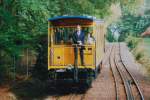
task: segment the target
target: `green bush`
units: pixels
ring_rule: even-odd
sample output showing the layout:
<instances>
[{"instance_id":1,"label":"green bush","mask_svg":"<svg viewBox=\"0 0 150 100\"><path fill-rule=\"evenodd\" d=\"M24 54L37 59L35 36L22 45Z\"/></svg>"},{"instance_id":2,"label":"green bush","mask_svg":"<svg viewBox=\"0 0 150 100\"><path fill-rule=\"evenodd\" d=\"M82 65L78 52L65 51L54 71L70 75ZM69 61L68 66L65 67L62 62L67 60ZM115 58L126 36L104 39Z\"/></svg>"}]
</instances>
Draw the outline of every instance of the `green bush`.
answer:
<instances>
[{"instance_id":1,"label":"green bush","mask_svg":"<svg viewBox=\"0 0 150 100\"><path fill-rule=\"evenodd\" d=\"M126 39L127 46L128 46L135 57L136 60L139 61L145 56L144 51L143 47L142 49L141 46L143 42L142 43L142 38L135 37L130 35L130 37L129 35Z\"/></svg>"},{"instance_id":2,"label":"green bush","mask_svg":"<svg viewBox=\"0 0 150 100\"><path fill-rule=\"evenodd\" d=\"M106 39L110 42L116 42L117 41L115 37L111 31L109 30L108 30L106 35Z\"/></svg>"},{"instance_id":3,"label":"green bush","mask_svg":"<svg viewBox=\"0 0 150 100\"><path fill-rule=\"evenodd\" d=\"M5 84L5 82L9 80L10 76L9 75L9 67L13 65L12 64L10 60L11 60L11 57L10 56L6 54L7 53L1 50L0 51L0 84Z\"/></svg>"},{"instance_id":4,"label":"green bush","mask_svg":"<svg viewBox=\"0 0 150 100\"><path fill-rule=\"evenodd\" d=\"M40 37L36 40L40 40L36 43L40 44L36 47L38 54L35 66L34 67L32 73L32 77L35 78L42 80L43 80L43 81L48 79L48 74L47 65L48 67L47 62L47 54L48 56L47 51L47 35L43 34L45 35L38 36Z\"/></svg>"},{"instance_id":5,"label":"green bush","mask_svg":"<svg viewBox=\"0 0 150 100\"><path fill-rule=\"evenodd\" d=\"M132 52L134 55L136 60L139 61L143 58L144 58L145 54L144 55L144 50L140 48L134 48L132 51Z\"/></svg>"},{"instance_id":6,"label":"green bush","mask_svg":"<svg viewBox=\"0 0 150 100\"><path fill-rule=\"evenodd\" d=\"M128 36L127 40L126 38L126 42L128 46L133 54L136 60L146 68L148 72L148 75L150 75L150 59L148 55L146 54L145 49L144 47L143 49L143 39L131 36Z\"/></svg>"},{"instance_id":7,"label":"green bush","mask_svg":"<svg viewBox=\"0 0 150 100\"><path fill-rule=\"evenodd\" d=\"M2 84L6 76L6 67L2 66L0 66L0 72L1 70L0 75L0 84Z\"/></svg>"},{"instance_id":8,"label":"green bush","mask_svg":"<svg viewBox=\"0 0 150 100\"><path fill-rule=\"evenodd\" d=\"M140 38L135 37L131 36L128 36L125 41L126 41L128 47L132 50L136 48L138 48L136 47L140 44L138 43L141 43L142 39Z\"/></svg>"}]
</instances>

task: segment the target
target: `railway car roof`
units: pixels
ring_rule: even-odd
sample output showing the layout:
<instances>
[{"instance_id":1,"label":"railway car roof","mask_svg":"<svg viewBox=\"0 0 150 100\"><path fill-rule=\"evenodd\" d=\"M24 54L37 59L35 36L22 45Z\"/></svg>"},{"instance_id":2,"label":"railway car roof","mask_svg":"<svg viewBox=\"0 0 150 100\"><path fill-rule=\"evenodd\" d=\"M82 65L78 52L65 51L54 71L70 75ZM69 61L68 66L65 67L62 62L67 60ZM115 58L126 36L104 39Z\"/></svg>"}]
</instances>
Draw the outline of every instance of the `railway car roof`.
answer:
<instances>
[{"instance_id":1,"label":"railway car roof","mask_svg":"<svg viewBox=\"0 0 150 100\"><path fill-rule=\"evenodd\" d=\"M97 19L91 16L57 16L59 17L49 18L48 21L50 21L53 26L74 26L79 24L82 25L92 25L94 20L95 20Z\"/></svg>"}]
</instances>

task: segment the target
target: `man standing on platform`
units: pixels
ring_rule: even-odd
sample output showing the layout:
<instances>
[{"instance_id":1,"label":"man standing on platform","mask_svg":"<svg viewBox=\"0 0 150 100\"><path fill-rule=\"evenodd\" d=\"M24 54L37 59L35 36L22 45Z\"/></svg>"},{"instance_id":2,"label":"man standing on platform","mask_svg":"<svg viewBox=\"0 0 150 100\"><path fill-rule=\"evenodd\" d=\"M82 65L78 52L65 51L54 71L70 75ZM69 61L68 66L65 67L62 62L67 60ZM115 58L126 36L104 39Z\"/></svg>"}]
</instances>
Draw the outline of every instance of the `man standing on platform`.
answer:
<instances>
[{"instance_id":1,"label":"man standing on platform","mask_svg":"<svg viewBox=\"0 0 150 100\"><path fill-rule=\"evenodd\" d=\"M78 63L78 50L81 50L80 51L81 65L85 66L84 65L84 55L83 51L84 47L83 44L84 46L84 41L85 35L83 31L81 30L81 26L79 25L77 25L77 29L75 33L74 33L72 38L73 42L75 45L74 51L75 57L75 62L74 63L76 67ZM78 48L79 48L80 49L78 49Z\"/></svg>"}]
</instances>

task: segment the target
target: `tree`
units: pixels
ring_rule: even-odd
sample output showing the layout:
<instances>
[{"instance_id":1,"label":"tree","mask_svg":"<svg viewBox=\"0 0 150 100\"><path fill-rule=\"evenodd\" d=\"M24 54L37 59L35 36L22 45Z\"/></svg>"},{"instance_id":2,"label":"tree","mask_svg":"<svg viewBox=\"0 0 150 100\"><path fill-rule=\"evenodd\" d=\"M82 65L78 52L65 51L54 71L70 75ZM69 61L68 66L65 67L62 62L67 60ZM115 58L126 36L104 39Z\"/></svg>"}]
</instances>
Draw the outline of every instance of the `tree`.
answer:
<instances>
[{"instance_id":1,"label":"tree","mask_svg":"<svg viewBox=\"0 0 150 100\"><path fill-rule=\"evenodd\" d=\"M121 18L116 22L112 22L117 25L118 29L117 29L120 34L119 41L124 41L126 37L130 34L134 36L140 36L141 33L144 32L147 27L149 27L150 23L150 18L145 16L146 15L141 15L137 9L136 10L137 6L139 9L141 5L139 4L143 1L141 0L132 0L128 1L120 1L121 10L122 14Z\"/></svg>"},{"instance_id":2,"label":"tree","mask_svg":"<svg viewBox=\"0 0 150 100\"><path fill-rule=\"evenodd\" d=\"M40 71L43 67L43 63L45 63L45 60L43 60L45 57L46 60L46 56L43 56L44 58L40 58L43 55L40 53L47 52L42 50L42 49L46 47L46 46L41 43L42 39L38 37L41 37L46 36L47 32L47 19L50 17L66 15L86 15L95 16L99 18L105 18L105 17L110 15L111 13L109 8L112 3L123 1L125 0L123 0L117 1L119 0L0 0L0 66L6 70L8 68L8 64L12 64L11 60L15 57L17 61L18 58L19 60L21 53L22 55L23 50L29 48L35 51L38 55L38 59L35 68L35 70L37 66L37 73L42 73Z\"/></svg>"}]
</instances>

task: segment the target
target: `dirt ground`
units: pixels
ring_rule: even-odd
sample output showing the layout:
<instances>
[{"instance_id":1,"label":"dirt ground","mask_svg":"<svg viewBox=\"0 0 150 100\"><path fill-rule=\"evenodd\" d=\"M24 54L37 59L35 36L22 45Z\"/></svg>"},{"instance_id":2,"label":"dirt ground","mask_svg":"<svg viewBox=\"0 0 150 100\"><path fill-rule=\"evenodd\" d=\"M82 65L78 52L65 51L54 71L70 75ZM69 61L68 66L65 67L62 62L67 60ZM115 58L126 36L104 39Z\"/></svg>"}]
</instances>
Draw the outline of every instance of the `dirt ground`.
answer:
<instances>
[{"instance_id":1,"label":"dirt ground","mask_svg":"<svg viewBox=\"0 0 150 100\"><path fill-rule=\"evenodd\" d=\"M110 64L108 63L109 59L110 49L107 49L106 55L105 56L103 60L103 64L102 69L96 80L92 83L92 88L90 88L87 92L85 96L85 100L115 100L115 94L114 89L115 91L114 83L111 70L110 69Z\"/></svg>"},{"instance_id":2,"label":"dirt ground","mask_svg":"<svg viewBox=\"0 0 150 100\"><path fill-rule=\"evenodd\" d=\"M17 100L16 96L9 90L9 86L1 86L0 89L0 100Z\"/></svg>"}]
</instances>

